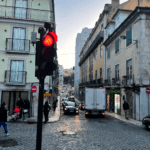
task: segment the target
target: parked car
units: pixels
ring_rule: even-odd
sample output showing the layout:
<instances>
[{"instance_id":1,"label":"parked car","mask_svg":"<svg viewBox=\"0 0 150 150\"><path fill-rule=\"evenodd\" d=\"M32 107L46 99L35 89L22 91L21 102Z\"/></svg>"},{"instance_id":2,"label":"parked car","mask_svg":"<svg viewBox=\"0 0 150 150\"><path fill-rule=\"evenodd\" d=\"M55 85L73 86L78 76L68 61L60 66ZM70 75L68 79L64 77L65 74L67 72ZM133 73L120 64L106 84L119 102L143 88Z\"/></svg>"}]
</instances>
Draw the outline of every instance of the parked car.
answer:
<instances>
[{"instance_id":1,"label":"parked car","mask_svg":"<svg viewBox=\"0 0 150 150\"><path fill-rule=\"evenodd\" d=\"M63 98L62 101L62 106L65 104L63 103L68 101L68 98Z\"/></svg>"},{"instance_id":2,"label":"parked car","mask_svg":"<svg viewBox=\"0 0 150 150\"><path fill-rule=\"evenodd\" d=\"M68 101L75 102L75 100L74 96L70 96L68 99L70 100Z\"/></svg>"},{"instance_id":3,"label":"parked car","mask_svg":"<svg viewBox=\"0 0 150 150\"><path fill-rule=\"evenodd\" d=\"M144 117L142 121L142 124L148 129L150 129L150 115L148 115Z\"/></svg>"},{"instance_id":4,"label":"parked car","mask_svg":"<svg viewBox=\"0 0 150 150\"><path fill-rule=\"evenodd\" d=\"M70 113L79 114L79 110L78 105L74 102L69 102L69 101L65 103L64 106L64 114Z\"/></svg>"},{"instance_id":5,"label":"parked car","mask_svg":"<svg viewBox=\"0 0 150 150\"><path fill-rule=\"evenodd\" d=\"M80 105L79 103L79 109L84 110L85 106L84 101L82 101Z\"/></svg>"}]
</instances>

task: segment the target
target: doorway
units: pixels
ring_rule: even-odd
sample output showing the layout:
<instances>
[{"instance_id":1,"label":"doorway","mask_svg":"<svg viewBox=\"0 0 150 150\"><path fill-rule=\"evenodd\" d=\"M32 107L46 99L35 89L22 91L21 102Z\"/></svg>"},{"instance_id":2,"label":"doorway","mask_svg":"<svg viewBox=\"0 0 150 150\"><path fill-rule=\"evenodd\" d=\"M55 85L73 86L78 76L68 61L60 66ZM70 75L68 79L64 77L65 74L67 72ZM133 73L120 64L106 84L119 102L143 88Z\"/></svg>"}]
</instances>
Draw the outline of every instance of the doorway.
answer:
<instances>
[{"instance_id":1,"label":"doorway","mask_svg":"<svg viewBox=\"0 0 150 150\"><path fill-rule=\"evenodd\" d=\"M132 92L127 92L127 101L129 105L129 115L132 119L133 117L133 97Z\"/></svg>"},{"instance_id":2,"label":"doorway","mask_svg":"<svg viewBox=\"0 0 150 150\"><path fill-rule=\"evenodd\" d=\"M13 111L16 107L16 103L18 98L22 98L23 99L28 98L28 92L26 91L2 91L2 96L1 103L4 102L6 103L6 108L9 112L9 115L12 115L13 113Z\"/></svg>"}]
</instances>

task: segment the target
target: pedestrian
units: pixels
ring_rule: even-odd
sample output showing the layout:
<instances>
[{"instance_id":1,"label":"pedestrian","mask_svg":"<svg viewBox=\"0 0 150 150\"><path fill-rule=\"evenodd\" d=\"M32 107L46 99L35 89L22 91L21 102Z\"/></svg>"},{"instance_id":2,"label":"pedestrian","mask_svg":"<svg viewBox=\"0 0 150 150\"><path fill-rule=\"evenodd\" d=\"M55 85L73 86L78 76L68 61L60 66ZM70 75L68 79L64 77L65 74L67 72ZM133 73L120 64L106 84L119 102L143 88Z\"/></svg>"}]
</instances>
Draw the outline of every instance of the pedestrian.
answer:
<instances>
[{"instance_id":1,"label":"pedestrian","mask_svg":"<svg viewBox=\"0 0 150 150\"><path fill-rule=\"evenodd\" d=\"M58 99L56 99L56 107L58 103Z\"/></svg>"},{"instance_id":2,"label":"pedestrian","mask_svg":"<svg viewBox=\"0 0 150 150\"><path fill-rule=\"evenodd\" d=\"M17 108L20 108L20 113L19 117L21 120L22 116L22 108L23 102L21 98L18 98L17 102L16 103Z\"/></svg>"},{"instance_id":3,"label":"pedestrian","mask_svg":"<svg viewBox=\"0 0 150 150\"><path fill-rule=\"evenodd\" d=\"M27 107L28 111L28 118L30 118L30 101L26 98Z\"/></svg>"},{"instance_id":4,"label":"pedestrian","mask_svg":"<svg viewBox=\"0 0 150 150\"><path fill-rule=\"evenodd\" d=\"M2 124L5 131L5 133L8 137L9 134L7 128L7 123L6 125L7 119L7 113L6 104L7 103L3 102L0 108L0 128Z\"/></svg>"},{"instance_id":5,"label":"pedestrian","mask_svg":"<svg viewBox=\"0 0 150 150\"><path fill-rule=\"evenodd\" d=\"M129 117L128 118L129 114L129 105L124 99L123 108L125 112L125 118L128 119Z\"/></svg>"},{"instance_id":6,"label":"pedestrian","mask_svg":"<svg viewBox=\"0 0 150 150\"><path fill-rule=\"evenodd\" d=\"M50 107L48 103L48 101L46 101L44 107L44 111L45 121L45 125L47 123L48 119L49 112L51 108Z\"/></svg>"},{"instance_id":7,"label":"pedestrian","mask_svg":"<svg viewBox=\"0 0 150 150\"><path fill-rule=\"evenodd\" d=\"M56 107L56 100L54 100L53 103L53 110L55 113Z\"/></svg>"},{"instance_id":8,"label":"pedestrian","mask_svg":"<svg viewBox=\"0 0 150 150\"><path fill-rule=\"evenodd\" d=\"M23 99L23 106L22 104L23 110L23 121L26 121L26 116L28 112L28 105L26 99Z\"/></svg>"}]
</instances>

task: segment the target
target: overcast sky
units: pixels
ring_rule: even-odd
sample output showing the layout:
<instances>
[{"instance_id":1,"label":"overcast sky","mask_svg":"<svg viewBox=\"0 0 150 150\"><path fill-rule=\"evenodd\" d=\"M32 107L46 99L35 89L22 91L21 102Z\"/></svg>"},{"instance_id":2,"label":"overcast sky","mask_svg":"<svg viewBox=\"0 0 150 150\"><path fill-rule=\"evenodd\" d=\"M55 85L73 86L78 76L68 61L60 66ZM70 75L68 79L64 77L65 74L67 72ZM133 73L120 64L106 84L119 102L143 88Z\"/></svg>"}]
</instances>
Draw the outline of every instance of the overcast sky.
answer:
<instances>
[{"instance_id":1,"label":"overcast sky","mask_svg":"<svg viewBox=\"0 0 150 150\"><path fill-rule=\"evenodd\" d=\"M106 3L111 4L111 0L55 0L55 8L56 28L56 32L58 36L58 40L57 44L58 50L57 52L58 56L58 60L59 64L64 66L63 67L64 69L68 69L74 66L75 66L75 45L77 33L81 33L82 29L86 27L91 28L93 28L95 24L103 10ZM129 0L120 0L120 4L121 3L128 1Z\"/></svg>"}]
</instances>

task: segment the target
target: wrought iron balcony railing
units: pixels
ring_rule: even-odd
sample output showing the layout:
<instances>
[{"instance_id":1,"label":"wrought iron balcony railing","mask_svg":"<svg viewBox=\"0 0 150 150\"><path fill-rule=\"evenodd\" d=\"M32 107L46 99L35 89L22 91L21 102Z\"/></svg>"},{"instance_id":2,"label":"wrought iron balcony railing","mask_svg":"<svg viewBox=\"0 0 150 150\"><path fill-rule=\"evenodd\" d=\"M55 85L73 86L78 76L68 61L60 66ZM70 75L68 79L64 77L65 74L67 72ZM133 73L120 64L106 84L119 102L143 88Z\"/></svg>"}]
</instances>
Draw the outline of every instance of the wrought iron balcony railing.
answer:
<instances>
[{"instance_id":1,"label":"wrought iron balcony railing","mask_svg":"<svg viewBox=\"0 0 150 150\"><path fill-rule=\"evenodd\" d=\"M99 78L98 80L98 84L103 84L103 78Z\"/></svg>"},{"instance_id":2,"label":"wrought iron balcony railing","mask_svg":"<svg viewBox=\"0 0 150 150\"><path fill-rule=\"evenodd\" d=\"M26 85L26 80L27 72L25 71L14 71L6 70L5 73L5 80L4 81L6 85Z\"/></svg>"},{"instance_id":3,"label":"wrought iron balcony railing","mask_svg":"<svg viewBox=\"0 0 150 150\"><path fill-rule=\"evenodd\" d=\"M110 79L106 79L108 80L104 80L104 85L106 86L110 86L111 84L111 83Z\"/></svg>"},{"instance_id":4,"label":"wrought iron balcony railing","mask_svg":"<svg viewBox=\"0 0 150 150\"><path fill-rule=\"evenodd\" d=\"M23 19L33 20L40 21L45 21L54 23L54 12L49 10L44 10L36 9L28 8L20 7L8 6L0 5L0 17L12 18Z\"/></svg>"},{"instance_id":5,"label":"wrought iron balcony railing","mask_svg":"<svg viewBox=\"0 0 150 150\"><path fill-rule=\"evenodd\" d=\"M133 82L134 76L135 75L126 75L128 76L123 76L122 79L122 85L125 85L123 86L128 85L129 85L133 84L134 80Z\"/></svg>"},{"instance_id":6,"label":"wrought iron balcony railing","mask_svg":"<svg viewBox=\"0 0 150 150\"><path fill-rule=\"evenodd\" d=\"M118 77L116 78L112 78L112 85L120 85L120 78Z\"/></svg>"},{"instance_id":7,"label":"wrought iron balcony railing","mask_svg":"<svg viewBox=\"0 0 150 150\"><path fill-rule=\"evenodd\" d=\"M7 38L6 39L6 51L9 52L25 53L29 53L30 51L30 40L22 39Z\"/></svg>"}]
</instances>

